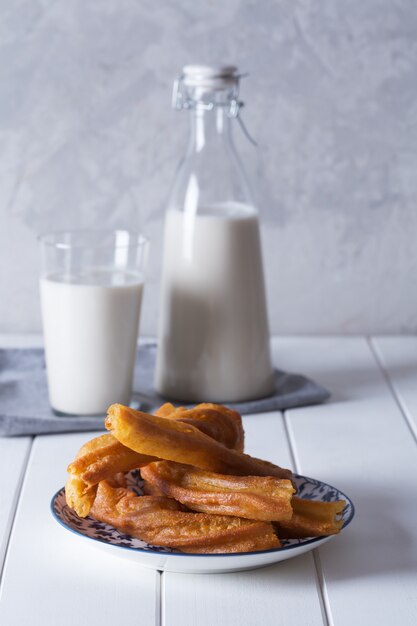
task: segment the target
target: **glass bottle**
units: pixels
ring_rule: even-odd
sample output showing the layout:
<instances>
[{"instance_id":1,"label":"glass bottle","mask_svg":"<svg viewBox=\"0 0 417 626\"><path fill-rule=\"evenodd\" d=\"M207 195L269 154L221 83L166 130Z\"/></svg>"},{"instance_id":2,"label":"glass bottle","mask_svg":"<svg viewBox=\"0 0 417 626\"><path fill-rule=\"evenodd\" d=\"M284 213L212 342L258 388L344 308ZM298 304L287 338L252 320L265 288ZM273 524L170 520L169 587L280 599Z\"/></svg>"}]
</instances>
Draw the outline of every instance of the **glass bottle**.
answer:
<instances>
[{"instance_id":1,"label":"glass bottle","mask_svg":"<svg viewBox=\"0 0 417 626\"><path fill-rule=\"evenodd\" d=\"M273 391L273 375L269 347L269 335L258 218L258 213L253 203L248 183L232 140L232 128L242 103L238 101L239 76L235 67L186 66L174 87L174 103L176 108L189 110L191 124L188 148L179 166L169 200L165 224L161 303L155 383L158 393L175 400L193 402L237 402L266 396Z\"/></svg>"}]
</instances>

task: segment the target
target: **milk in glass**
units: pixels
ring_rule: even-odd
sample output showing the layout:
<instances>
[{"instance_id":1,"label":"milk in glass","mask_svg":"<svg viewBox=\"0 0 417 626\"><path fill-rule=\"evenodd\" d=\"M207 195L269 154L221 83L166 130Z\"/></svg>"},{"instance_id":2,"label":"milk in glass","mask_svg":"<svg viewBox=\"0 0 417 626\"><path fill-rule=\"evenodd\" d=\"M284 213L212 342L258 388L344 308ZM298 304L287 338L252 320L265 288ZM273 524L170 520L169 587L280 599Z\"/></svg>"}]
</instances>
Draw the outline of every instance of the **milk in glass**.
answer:
<instances>
[{"instance_id":1,"label":"milk in glass","mask_svg":"<svg viewBox=\"0 0 417 626\"><path fill-rule=\"evenodd\" d=\"M110 270L89 270L73 274L52 274L41 277L40 287L48 381L51 406L57 411L79 415L97 414L103 412L114 402L128 404L130 399L143 286L143 279L140 274Z\"/></svg>"}]
</instances>

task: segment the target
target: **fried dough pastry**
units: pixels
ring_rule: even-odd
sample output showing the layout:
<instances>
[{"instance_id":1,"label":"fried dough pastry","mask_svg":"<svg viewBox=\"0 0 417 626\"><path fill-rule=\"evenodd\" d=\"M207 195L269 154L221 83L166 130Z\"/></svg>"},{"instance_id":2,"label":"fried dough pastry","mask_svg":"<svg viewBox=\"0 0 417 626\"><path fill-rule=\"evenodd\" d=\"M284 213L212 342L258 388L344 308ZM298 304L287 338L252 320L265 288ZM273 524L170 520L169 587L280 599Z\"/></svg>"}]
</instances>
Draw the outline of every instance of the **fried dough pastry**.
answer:
<instances>
[{"instance_id":1,"label":"fried dough pastry","mask_svg":"<svg viewBox=\"0 0 417 626\"><path fill-rule=\"evenodd\" d=\"M90 513L96 519L111 524L121 532L137 537L152 545L167 546L186 553L228 553L249 552L280 547L279 537L296 538L337 534L342 526L341 515L346 502L321 502L296 498L292 472L265 461L243 454L243 431L241 418L238 413L220 405L205 403L189 409L166 403L153 416L116 404L109 408L106 425L110 433L97 437L83 445L68 469L69 475L66 486L66 501L82 518ZM126 471L141 468L146 496L138 496L127 488Z\"/></svg>"},{"instance_id":2,"label":"fried dough pastry","mask_svg":"<svg viewBox=\"0 0 417 626\"><path fill-rule=\"evenodd\" d=\"M96 498L91 509L91 514L95 519L113 525L118 531L141 539L152 545L167 546L188 553L250 552L280 547L280 543L270 523L255 521L233 517L184 512L176 501L170 498L154 496L137 496L132 492L120 487L114 487L107 481L102 481L98 486Z\"/></svg>"},{"instance_id":3,"label":"fried dough pastry","mask_svg":"<svg viewBox=\"0 0 417 626\"><path fill-rule=\"evenodd\" d=\"M190 509L205 513L233 516L256 520L269 521L290 520L292 515L291 499L294 491L291 481L274 477L240 476L223 475L201 470L185 465L168 461L161 461L144 466L141 470L141 475L145 480L149 494L149 487L152 494L160 493L173 498L185 505Z\"/></svg>"},{"instance_id":4,"label":"fried dough pastry","mask_svg":"<svg viewBox=\"0 0 417 626\"><path fill-rule=\"evenodd\" d=\"M95 486L102 480L109 479L118 472L124 472L141 467L158 459L158 457L140 454L123 445L109 433L97 437L83 445L75 459L68 467L69 475L66 486L67 501L80 517L85 517L88 513L95 496ZM241 417L237 412L218 405L202 404L192 409L176 408L171 403L165 403L157 412L169 418L189 423L229 447L235 447L239 449L243 446L243 431Z\"/></svg>"},{"instance_id":5,"label":"fried dough pastry","mask_svg":"<svg viewBox=\"0 0 417 626\"><path fill-rule=\"evenodd\" d=\"M165 417L171 419L179 420L184 423L194 426L199 430L229 448L242 452L244 444L244 434L241 417L239 413L224 406L210 403L201 403L190 409L182 407L175 408L171 403L166 403L155 412L156 417Z\"/></svg>"},{"instance_id":6,"label":"fried dough pastry","mask_svg":"<svg viewBox=\"0 0 417 626\"><path fill-rule=\"evenodd\" d=\"M139 454L124 446L110 434L104 434L92 440L82 447L76 458L68 467L68 472L80 475L89 487L101 481L109 478L118 472L124 472L138 468L157 460L157 457Z\"/></svg>"},{"instance_id":7,"label":"fried dough pastry","mask_svg":"<svg viewBox=\"0 0 417 626\"><path fill-rule=\"evenodd\" d=\"M176 420L154 416L115 403L109 408L107 417L105 422L106 426L120 443L141 454L158 457L164 460L169 460L224 474L262 476L271 476L292 480L293 476L291 471L257 459L226 447L200 431L194 426Z\"/></svg>"},{"instance_id":8,"label":"fried dough pastry","mask_svg":"<svg viewBox=\"0 0 417 626\"><path fill-rule=\"evenodd\" d=\"M93 439L83 445L77 454L75 460L69 465L67 470L69 474L65 488L67 504L75 510L80 517L87 517L96 493L96 486L101 480L110 479L117 473L124 472L141 467L157 459L153 457L139 454L121 444L110 434L104 434Z\"/></svg>"},{"instance_id":9,"label":"fried dough pastry","mask_svg":"<svg viewBox=\"0 0 417 626\"><path fill-rule=\"evenodd\" d=\"M86 484L81 478L74 474L70 474L67 479L65 487L66 502L70 508L74 509L79 517L86 517L88 514L96 496L97 486L89 487Z\"/></svg>"},{"instance_id":10,"label":"fried dough pastry","mask_svg":"<svg viewBox=\"0 0 417 626\"><path fill-rule=\"evenodd\" d=\"M155 411L154 410L154 415L161 417L167 417L176 411L176 407L171 403L167 402L168 403L165 403Z\"/></svg>"},{"instance_id":11,"label":"fried dough pastry","mask_svg":"<svg viewBox=\"0 0 417 626\"><path fill-rule=\"evenodd\" d=\"M157 487L153 484L142 478L143 480L142 490L144 495L162 496L166 497L164 493Z\"/></svg>"},{"instance_id":12,"label":"fried dough pastry","mask_svg":"<svg viewBox=\"0 0 417 626\"><path fill-rule=\"evenodd\" d=\"M276 527L281 538L303 538L313 536L326 536L339 533L343 524L342 513L347 501L341 500L330 502L315 501L304 499L294 496L292 499L293 515L290 520L277 523Z\"/></svg>"}]
</instances>

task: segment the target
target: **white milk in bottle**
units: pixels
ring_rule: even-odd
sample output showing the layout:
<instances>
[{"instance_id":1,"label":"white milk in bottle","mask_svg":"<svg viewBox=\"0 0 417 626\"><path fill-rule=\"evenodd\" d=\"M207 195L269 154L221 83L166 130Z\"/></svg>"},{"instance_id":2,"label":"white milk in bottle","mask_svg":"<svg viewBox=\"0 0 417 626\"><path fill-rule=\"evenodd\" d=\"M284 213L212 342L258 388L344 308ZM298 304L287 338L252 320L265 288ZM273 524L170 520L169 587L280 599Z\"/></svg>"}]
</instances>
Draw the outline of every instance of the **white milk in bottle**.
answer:
<instances>
[{"instance_id":1,"label":"white milk in bottle","mask_svg":"<svg viewBox=\"0 0 417 626\"><path fill-rule=\"evenodd\" d=\"M232 140L232 126L242 104L238 99L239 75L235 67L186 66L175 87L174 98L176 106L189 111L191 132L187 151L178 170L171 195L165 223L164 253L158 348L155 381L156 390L166 397L185 402L237 402L266 396L273 391L273 372L270 359L268 326L258 216L252 200L248 185Z\"/></svg>"},{"instance_id":2,"label":"white milk in bottle","mask_svg":"<svg viewBox=\"0 0 417 626\"><path fill-rule=\"evenodd\" d=\"M156 375L156 387L167 396L196 402L207 400L222 402L243 400L267 395L271 390L271 367L268 342L269 334L265 305L265 296L258 219L256 211L251 207L232 202L215 208L203 207L193 217L176 210L167 211L161 311L160 344Z\"/></svg>"}]
</instances>

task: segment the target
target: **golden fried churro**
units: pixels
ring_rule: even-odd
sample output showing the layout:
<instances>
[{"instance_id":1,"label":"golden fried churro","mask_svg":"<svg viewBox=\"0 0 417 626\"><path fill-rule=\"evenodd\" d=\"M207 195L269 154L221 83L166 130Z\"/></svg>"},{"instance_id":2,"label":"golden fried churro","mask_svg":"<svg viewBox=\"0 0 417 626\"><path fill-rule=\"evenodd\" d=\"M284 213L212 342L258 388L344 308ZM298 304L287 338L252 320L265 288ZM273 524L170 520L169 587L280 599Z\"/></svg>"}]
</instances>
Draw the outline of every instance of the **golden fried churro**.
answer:
<instances>
[{"instance_id":1,"label":"golden fried churro","mask_svg":"<svg viewBox=\"0 0 417 626\"><path fill-rule=\"evenodd\" d=\"M176 501L170 498L153 496L138 496L124 488L114 487L107 481L102 481L99 485L94 503L90 514L96 519L112 525L121 532L141 539L150 544L171 547L180 551L190 553L249 552L280 547L280 543L270 523L255 521L233 517L184 512Z\"/></svg>"},{"instance_id":2,"label":"golden fried churro","mask_svg":"<svg viewBox=\"0 0 417 626\"><path fill-rule=\"evenodd\" d=\"M195 511L213 514L235 516L255 520L269 521L290 520L292 513L291 499L294 491L291 481L274 477L240 476L223 475L197 469L189 466L168 461L160 461L146 466L141 469L141 476L145 479L148 493L160 493L173 498Z\"/></svg>"},{"instance_id":3,"label":"golden fried churro","mask_svg":"<svg viewBox=\"0 0 417 626\"><path fill-rule=\"evenodd\" d=\"M109 479L118 472L124 472L141 467L158 459L158 457L140 454L123 445L109 433L97 437L83 445L75 459L68 467L69 476L66 487L67 499L70 506L75 509L79 516L85 517L88 513L95 496L95 486L102 480ZM240 415L234 411L215 405L200 405L194 409L177 409L168 402L157 411L172 419L183 421L193 425L210 436L218 439L226 445L241 447L243 443L243 430Z\"/></svg>"},{"instance_id":4,"label":"golden fried churro","mask_svg":"<svg viewBox=\"0 0 417 626\"><path fill-rule=\"evenodd\" d=\"M282 538L298 538L329 535L339 532L342 526L341 516L345 501L327 502L305 500L294 496L293 473L266 461L243 454L243 429L240 415L226 407L205 403L189 409L167 403L150 415L116 404L109 408L106 426L111 433L97 437L83 445L76 458L68 467L69 475L66 486L67 503L82 517L90 513L96 519L111 524L120 531L155 545L170 547L188 553L226 553L249 552L281 547L275 529ZM141 468L146 496L138 496L127 488L126 471Z\"/></svg>"},{"instance_id":5,"label":"golden fried churro","mask_svg":"<svg viewBox=\"0 0 417 626\"><path fill-rule=\"evenodd\" d=\"M154 410L154 415L161 417L167 417L173 413L177 410L175 406L171 403L167 402L168 403L165 403L155 411Z\"/></svg>"},{"instance_id":6,"label":"golden fried churro","mask_svg":"<svg viewBox=\"0 0 417 626\"><path fill-rule=\"evenodd\" d=\"M110 434L105 434L91 440L82 446L75 459L68 467L69 476L65 487L67 503L75 510L80 517L84 517L88 514L96 493L96 486L101 480L110 479L117 473L135 469L156 460L156 457L147 456L139 454L121 444Z\"/></svg>"},{"instance_id":7,"label":"golden fried churro","mask_svg":"<svg viewBox=\"0 0 417 626\"><path fill-rule=\"evenodd\" d=\"M264 462L245 454L227 448L191 425L175 420L149 415L119 404L114 404L109 409L105 424L114 436L124 445L141 454L159 457L160 459L175 461L211 471L234 475L271 476L292 480L292 471Z\"/></svg>"},{"instance_id":8,"label":"golden fried churro","mask_svg":"<svg viewBox=\"0 0 417 626\"><path fill-rule=\"evenodd\" d=\"M110 478L117 472L124 472L141 467L156 460L157 457L139 454L124 446L110 434L106 434L98 437L90 441L91 449L85 446L81 449L76 458L68 467L68 472L79 475L85 481L88 486L92 486L103 480Z\"/></svg>"},{"instance_id":9,"label":"golden fried churro","mask_svg":"<svg viewBox=\"0 0 417 626\"><path fill-rule=\"evenodd\" d=\"M331 535L339 533L343 524L342 513L347 501L341 500L330 502L315 501L304 499L294 496L292 499L293 515L290 520L277 523L276 525L280 537L285 538L300 538Z\"/></svg>"},{"instance_id":10,"label":"golden fried churro","mask_svg":"<svg viewBox=\"0 0 417 626\"><path fill-rule=\"evenodd\" d=\"M144 495L163 496L167 497L160 489L150 482L146 481L148 480L143 480L143 484L142 489Z\"/></svg>"},{"instance_id":11,"label":"golden fried churro","mask_svg":"<svg viewBox=\"0 0 417 626\"><path fill-rule=\"evenodd\" d=\"M69 474L65 486L66 501L69 507L75 510L79 517L86 517L89 513L91 507L94 501L97 489L96 485L89 488L81 478L73 474Z\"/></svg>"},{"instance_id":12,"label":"golden fried churro","mask_svg":"<svg viewBox=\"0 0 417 626\"><path fill-rule=\"evenodd\" d=\"M156 416L169 418L193 425L201 431L229 448L232 448L242 452L244 443L244 433L240 414L233 410L221 405L206 403L201 403L190 409L182 407L176 408L171 403L166 403L155 412Z\"/></svg>"}]
</instances>

